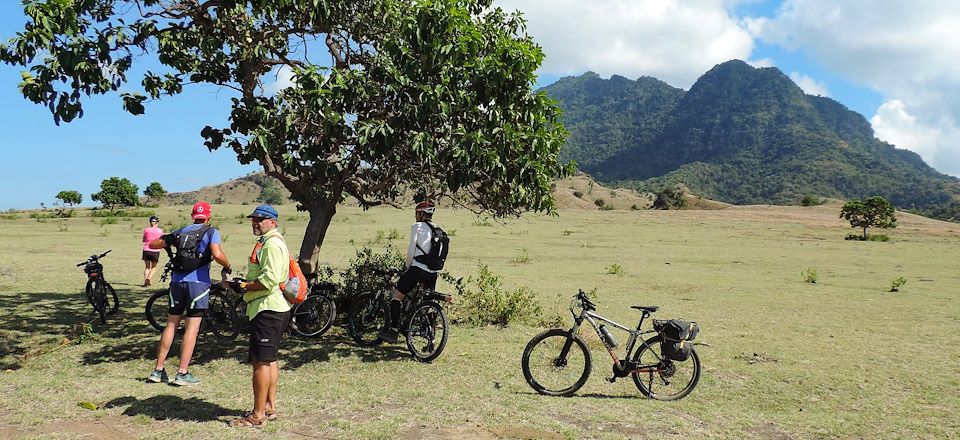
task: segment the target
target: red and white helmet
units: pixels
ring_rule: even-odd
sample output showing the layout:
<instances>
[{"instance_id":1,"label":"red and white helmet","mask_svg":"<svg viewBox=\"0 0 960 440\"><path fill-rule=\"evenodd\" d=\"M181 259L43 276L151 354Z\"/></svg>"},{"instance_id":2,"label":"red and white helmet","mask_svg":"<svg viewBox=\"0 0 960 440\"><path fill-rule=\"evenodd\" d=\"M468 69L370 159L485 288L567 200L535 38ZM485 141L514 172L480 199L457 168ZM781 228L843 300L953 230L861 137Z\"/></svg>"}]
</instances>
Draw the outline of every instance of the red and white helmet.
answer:
<instances>
[{"instance_id":1,"label":"red and white helmet","mask_svg":"<svg viewBox=\"0 0 960 440\"><path fill-rule=\"evenodd\" d=\"M421 212L432 215L436 211L436 207L434 203L429 201L424 201L416 204L416 212Z\"/></svg>"}]
</instances>

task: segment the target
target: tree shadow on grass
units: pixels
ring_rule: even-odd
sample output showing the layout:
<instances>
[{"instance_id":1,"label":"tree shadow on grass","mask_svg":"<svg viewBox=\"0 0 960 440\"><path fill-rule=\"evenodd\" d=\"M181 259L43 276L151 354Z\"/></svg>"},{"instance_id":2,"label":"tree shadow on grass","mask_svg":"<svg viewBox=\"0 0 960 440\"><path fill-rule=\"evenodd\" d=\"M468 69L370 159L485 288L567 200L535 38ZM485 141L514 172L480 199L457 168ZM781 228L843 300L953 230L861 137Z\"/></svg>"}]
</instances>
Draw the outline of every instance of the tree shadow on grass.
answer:
<instances>
[{"instance_id":1,"label":"tree shadow on grass","mask_svg":"<svg viewBox=\"0 0 960 440\"><path fill-rule=\"evenodd\" d=\"M111 400L105 404L106 408L127 406L122 414L128 416L144 415L157 420L176 420L198 422L203 422L223 420L224 417L238 417L243 415L243 411L223 407L203 400L197 397L192 397L187 399L172 395L158 395L141 400L131 396L126 396Z\"/></svg>"}]
</instances>

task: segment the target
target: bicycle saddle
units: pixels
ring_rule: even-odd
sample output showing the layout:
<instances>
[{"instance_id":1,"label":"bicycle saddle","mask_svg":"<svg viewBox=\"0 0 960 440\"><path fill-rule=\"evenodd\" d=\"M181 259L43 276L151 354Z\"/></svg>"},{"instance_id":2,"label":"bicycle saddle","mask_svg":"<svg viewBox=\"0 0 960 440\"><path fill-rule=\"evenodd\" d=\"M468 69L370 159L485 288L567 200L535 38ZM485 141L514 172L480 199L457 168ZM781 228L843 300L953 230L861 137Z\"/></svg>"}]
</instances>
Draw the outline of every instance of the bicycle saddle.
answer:
<instances>
[{"instance_id":1,"label":"bicycle saddle","mask_svg":"<svg viewBox=\"0 0 960 440\"><path fill-rule=\"evenodd\" d=\"M631 308L651 313L656 312L659 308L659 306L631 306Z\"/></svg>"}]
</instances>

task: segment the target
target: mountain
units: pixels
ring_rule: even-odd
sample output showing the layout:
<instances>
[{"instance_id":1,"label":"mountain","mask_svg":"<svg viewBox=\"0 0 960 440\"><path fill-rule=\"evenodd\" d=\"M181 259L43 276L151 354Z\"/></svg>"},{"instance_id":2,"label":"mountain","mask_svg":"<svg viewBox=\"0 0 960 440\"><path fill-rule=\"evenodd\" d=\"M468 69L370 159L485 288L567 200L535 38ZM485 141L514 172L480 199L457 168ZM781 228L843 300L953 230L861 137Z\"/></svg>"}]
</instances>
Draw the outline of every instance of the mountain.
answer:
<instances>
[{"instance_id":1,"label":"mountain","mask_svg":"<svg viewBox=\"0 0 960 440\"><path fill-rule=\"evenodd\" d=\"M560 156L577 161L581 168L599 181L651 191L682 182L695 193L711 199L738 204L774 203L785 204L796 203L804 194L843 199L882 195L901 208L927 208L951 202L960 192L960 180L935 171L916 154L878 140L865 118L830 98L807 95L777 68L755 68L735 59L718 65L703 75L686 93L648 76L632 81L617 75L605 81L593 73L564 78L542 90L559 101L570 136Z\"/></svg>"}]
</instances>

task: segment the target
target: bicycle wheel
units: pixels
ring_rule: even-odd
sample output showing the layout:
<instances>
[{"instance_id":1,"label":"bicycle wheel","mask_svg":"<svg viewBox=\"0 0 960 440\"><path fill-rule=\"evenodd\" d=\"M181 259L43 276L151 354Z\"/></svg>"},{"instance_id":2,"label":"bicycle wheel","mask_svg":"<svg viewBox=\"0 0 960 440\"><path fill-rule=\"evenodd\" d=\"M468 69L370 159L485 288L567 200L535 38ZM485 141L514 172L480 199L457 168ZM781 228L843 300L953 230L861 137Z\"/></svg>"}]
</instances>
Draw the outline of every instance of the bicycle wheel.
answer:
<instances>
[{"instance_id":1,"label":"bicycle wheel","mask_svg":"<svg viewBox=\"0 0 960 440\"><path fill-rule=\"evenodd\" d=\"M245 333L249 333L249 320L246 313L247 304L243 301L242 297L238 297L234 299L234 309L237 319L237 327L238 331Z\"/></svg>"},{"instance_id":2,"label":"bicycle wheel","mask_svg":"<svg viewBox=\"0 0 960 440\"><path fill-rule=\"evenodd\" d=\"M292 309L291 324L291 328L294 333L304 337L318 337L324 333L332 326L336 313L336 307L333 301L325 295L319 294L312 294L306 297L304 302L296 306Z\"/></svg>"},{"instance_id":3,"label":"bicycle wheel","mask_svg":"<svg viewBox=\"0 0 960 440\"><path fill-rule=\"evenodd\" d=\"M368 347L378 345L383 342L378 335L379 331L385 326L388 319L389 313L387 307L377 294L368 293L362 295L355 300L349 318L348 328L351 336L359 345Z\"/></svg>"},{"instance_id":4,"label":"bicycle wheel","mask_svg":"<svg viewBox=\"0 0 960 440\"><path fill-rule=\"evenodd\" d=\"M94 284L96 280L95 278L88 278L87 282L85 286L85 294L89 304L92 306L94 305Z\"/></svg>"},{"instance_id":5,"label":"bicycle wheel","mask_svg":"<svg viewBox=\"0 0 960 440\"><path fill-rule=\"evenodd\" d=\"M535 336L526 346L521 362L524 376L528 384L538 393L554 396L570 396L583 386L591 371L591 356L585 343L579 336L571 335L569 331L563 329L555 328L543 332Z\"/></svg>"},{"instance_id":6,"label":"bicycle wheel","mask_svg":"<svg viewBox=\"0 0 960 440\"><path fill-rule=\"evenodd\" d=\"M150 325L159 331L163 331L166 324L166 320L169 310L169 291L158 291L151 296L146 303L145 312L146 317Z\"/></svg>"},{"instance_id":7,"label":"bicycle wheel","mask_svg":"<svg viewBox=\"0 0 960 440\"><path fill-rule=\"evenodd\" d=\"M646 396L657 400L677 400L687 396L695 387L699 380L701 372L701 363L695 349L691 350L690 357L687 361L680 362L667 359L661 356L661 336L655 336L646 340L643 347L636 353L633 359L639 367L631 375L638 389Z\"/></svg>"},{"instance_id":8,"label":"bicycle wheel","mask_svg":"<svg viewBox=\"0 0 960 440\"><path fill-rule=\"evenodd\" d=\"M105 292L106 315L112 315L118 312L119 306L119 301L118 296L115 290L108 282L104 281L103 283L106 289Z\"/></svg>"},{"instance_id":9,"label":"bicycle wheel","mask_svg":"<svg viewBox=\"0 0 960 440\"><path fill-rule=\"evenodd\" d=\"M238 319L234 305L226 296L219 292L210 291L208 301L208 307L204 317L204 321L210 330L218 337L223 339L232 340L238 336L239 332Z\"/></svg>"},{"instance_id":10,"label":"bicycle wheel","mask_svg":"<svg viewBox=\"0 0 960 440\"><path fill-rule=\"evenodd\" d=\"M94 309L102 325L106 323L106 297L107 293L102 280L97 280L94 284L94 293L93 295Z\"/></svg>"},{"instance_id":11,"label":"bicycle wheel","mask_svg":"<svg viewBox=\"0 0 960 440\"><path fill-rule=\"evenodd\" d=\"M426 302L420 304L413 312L407 329L406 340L408 349L415 359L422 362L430 362L439 356L444 348L448 337L449 323L442 307L433 302Z\"/></svg>"}]
</instances>

